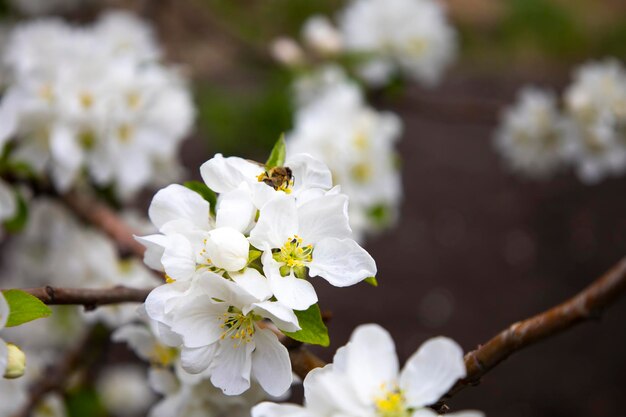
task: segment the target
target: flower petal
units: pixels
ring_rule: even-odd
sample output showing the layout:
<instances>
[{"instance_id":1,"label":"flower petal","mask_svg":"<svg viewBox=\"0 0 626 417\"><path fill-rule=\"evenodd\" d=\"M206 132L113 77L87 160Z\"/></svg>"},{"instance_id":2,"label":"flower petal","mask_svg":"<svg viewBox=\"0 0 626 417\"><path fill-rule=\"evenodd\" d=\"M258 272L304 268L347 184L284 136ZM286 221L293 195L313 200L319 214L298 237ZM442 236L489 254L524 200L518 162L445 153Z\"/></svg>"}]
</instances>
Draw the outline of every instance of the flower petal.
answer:
<instances>
[{"instance_id":1,"label":"flower petal","mask_svg":"<svg viewBox=\"0 0 626 417\"><path fill-rule=\"evenodd\" d=\"M220 195L218 200L216 214L216 227L230 227L242 233L248 232L254 220L257 210L252 200L250 188L247 183L242 183L238 188L226 193Z\"/></svg>"},{"instance_id":2,"label":"flower petal","mask_svg":"<svg viewBox=\"0 0 626 417\"><path fill-rule=\"evenodd\" d=\"M318 242L313 251L313 261L309 264L310 272L310 276L319 276L325 279L334 286L341 287L353 285L361 281L366 278L376 275L377 271L376 263L369 253L360 246L352 239L343 239L327 238Z\"/></svg>"},{"instance_id":3,"label":"flower petal","mask_svg":"<svg viewBox=\"0 0 626 417\"><path fill-rule=\"evenodd\" d=\"M314 415L331 416L372 416L371 401L363 404L357 397L353 386L346 376L333 370L333 364L324 367L314 369L308 374L303 383L305 395L306 407L311 410Z\"/></svg>"},{"instance_id":4,"label":"flower petal","mask_svg":"<svg viewBox=\"0 0 626 417\"><path fill-rule=\"evenodd\" d=\"M210 369L211 373L211 381L216 387L221 388L225 395L239 395L246 391L250 386L250 376L252 364L251 354L254 348L254 343L246 343L242 346L238 346L236 341L226 339L220 343L218 355L213 362Z\"/></svg>"},{"instance_id":5,"label":"flower petal","mask_svg":"<svg viewBox=\"0 0 626 417\"><path fill-rule=\"evenodd\" d=\"M220 326L223 322L219 320L227 307L223 305L224 303L217 304L213 302L211 297L205 294L193 297L189 297L177 305L172 322L172 330L182 336L184 346L194 348L207 346L219 340L224 331Z\"/></svg>"},{"instance_id":6,"label":"flower petal","mask_svg":"<svg viewBox=\"0 0 626 417\"><path fill-rule=\"evenodd\" d=\"M252 163L244 159L236 157L231 157L225 158L220 154L216 154L213 158L203 164L200 168L200 172L203 179L207 186L216 193L225 193L235 189L243 182L250 182L256 180L256 177L263 172L263 167Z\"/></svg>"},{"instance_id":7,"label":"flower petal","mask_svg":"<svg viewBox=\"0 0 626 417\"><path fill-rule=\"evenodd\" d=\"M213 343L213 344L206 346L195 348L182 347L181 352L181 365L183 369L191 374L199 374L209 367L214 359L218 349L219 343Z\"/></svg>"},{"instance_id":8,"label":"flower petal","mask_svg":"<svg viewBox=\"0 0 626 417\"><path fill-rule=\"evenodd\" d=\"M190 280L196 270L196 258L189 240L182 235L177 234L168 236L168 242L162 257L161 262L167 275L176 280Z\"/></svg>"},{"instance_id":9,"label":"flower petal","mask_svg":"<svg viewBox=\"0 0 626 417\"><path fill-rule=\"evenodd\" d=\"M273 293L278 301L288 307L295 310L305 310L319 300L312 284L305 279L296 278L293 274L282 278L279 274L272 274L268 279Z\"/></svg>"},{"instance_id":10,"label":"flower petal","mask_svg":"<svg viewBox=\"0 0 626 417\"><path fill-rule=\"evenodd\" d=\"M234 282L240 287L260 301L268 300L272 295L268 280L259 272L255 269L251 268L247 268L241 273L231 273L230 275Z\"/></svg>"},{"instance_id":11,"label":"flower petal","mask_svg":"<svg viewBox=\"0 0 626 417\"><path fill-rule=\"evenodd\" d=\"M134 236L134 239L146 247L146 251L144 253L144 263L149 267L156 270L162 271L163 267L161 260L167 244L168 240L165 236L158 234L143 236Z\"/></svg>"},{"instance_id":12,"label":"flower petal","mask_svg":"<svg viewBox=\"0 0 626 417\"><path fill-rule=\"evenodd\" d=\"M291 364L288 351L280 342L277 337L271 330L257 328L254 337L256 347L252 355L252 373L266 392L275 397L283 395L290 388L293 378Z\"/></svg>"},{"instance_id":13,"label":"flower petal","mask_svg":"<svg viewBox=\"0 0 626 417\"><path fill-rule=\"evenodd\" d=\"M253 310L264 317L272 320L280 330L283 330L289 332L294 332L301 329L298 322L298 319L293 310L279 302L269 301L262 302L253 304Z\"/></svg>"},{"instance_id":14,"label":"flower petal","mask_svg":"<svg viewBox=\"0 0 626 417\"><path fill-rule=\"evenodd\" d=\"M183 186L176 184L172 184L156 193L151 203L149 210L149 217L156 227L160 229L167 223L172 220L185 219L191 222L200 229L209 230L209 203L205 200L197 193Z\"/></svg>"},{"instance_id":15,"label":"flower petal","mask_svg":"<svg viewBox=\"0 0 626 417\"><path fill-rule=\"evenodd\" d=\"M389 333L379 325L370 324L357 327L350 338L350 343L346 346L345 359L345 371L360 399L366 403L380 394L381 386L391 390L395 384L398 376L399 368L395 345Z\"/></svg>"},{"instance_id":16,"label":"flower petal","mask_svg":"<svg viewBox=\"0 0 626 417\"><path fill-rule=\"evenodd\" d=\"M229 271L238 271L242 269L247 265L250 245L248 239L240 232L230 227L220 227L211 231L205 245L208 256L213 264L219 268Z\"/></svg>"},{"instance_id":17,"label":"flower petal","mask_svg":"<svg viewBox=\"0 0 626 417\"><path fill-rule=\"evenodd\" d=\"M288 157L285 165L289 167L292 171L294 179L294 188L298 191L314 188L319 188L327 190L333 186L332 181L332 175L328 167L324 163L308 154L301 153Z\"/></svg>"},{"instance_id":18,"label":"flower petal","mask_svg":"<svg viewBox=\"0 0 626 417\"><path fill-rule=\"evenodd\" d=\"M264 402L255 406L251 411L251 416L254 417L313 417L313 415L305 408L301 406L293 404L277 404L269 402Z\"/></svg>"},{"instance_id":19,"label":"flower petal","mask_svg":"<svg viewBox=\"0 0 626 417\"><path fill-rule=\"evenodd\" d=\"M250 243L257 248L262 248L269 244L270 248L280 248L287 240L298 233L298 213L296 209L296 204L293 198L284 196L275 198L269 202L261 209L258 221L256 225L252 230L250 234Z\"/></svg>"},{"instance_id":20,"label":"flower petal","mask_svg":"<svg viewBox=\"0 0 626 417\"><path fill-rule=\"evenodd\" d=\"M324 238L349 238L352 234L349 224L347 208L348 200L347 196L343 194L332 194L323 196L303 204L298 208L297 213L299 224L299 234L304 239L306 244L314 244Z\"/></svg>"},{"instance_id":21,"label":"flower petal","mask_svg":"<svg viewBox=\"0 0 626 417\"><path fill-rule=\"evenodd\" d=\"M401 374L400 381L400 388L404 391L408 406L414 407L422 407L433 404L439 400L458 380L466 375L466 370L463 358L463 352L460 346L450 338L438 337L427 341L420 347L418 351L409 358Z\"/></svg>"}]
</instances>

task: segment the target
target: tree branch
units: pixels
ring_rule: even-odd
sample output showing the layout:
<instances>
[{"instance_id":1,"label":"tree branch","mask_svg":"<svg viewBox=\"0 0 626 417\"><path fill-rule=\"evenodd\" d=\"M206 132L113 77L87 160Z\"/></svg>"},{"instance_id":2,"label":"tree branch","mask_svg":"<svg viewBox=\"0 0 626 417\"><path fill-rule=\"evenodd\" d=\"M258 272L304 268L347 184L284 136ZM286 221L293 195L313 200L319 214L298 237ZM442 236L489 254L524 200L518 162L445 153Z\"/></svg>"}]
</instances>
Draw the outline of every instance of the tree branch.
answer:
<instances>
[{"instance_id":1,"label":"tree branch","mask_svg":"<svg viewBox=\"0 0 626 417\"><path fill-rule=\"evenodd\" d=\"M456 384L448 393L447 398L467 387L477 385L485 374L514 353L526 347L560 333L580 323L590 319L598 318L604 309L608 307L626 293L626 257L621 260L611 269L574 297L561 304L531 318L515 323L475 350L465 354L465 362L467 370L467 376Z\"/></svg>"},{"instance_id":2,"label":"tree branch","mask_svg":"<svg viewBox=\"0 0 626 417\"><path fill-rule=\"evenodd\" d=\"M120 286L104 289L90 289L62 288L48 286L39 288L21 289L26 292L38 298L47 305L82 305L89 310L97 308L98 306L112 304L132 302L143 303L153 288L139 289Z\"/></svg>"}]
</instances>

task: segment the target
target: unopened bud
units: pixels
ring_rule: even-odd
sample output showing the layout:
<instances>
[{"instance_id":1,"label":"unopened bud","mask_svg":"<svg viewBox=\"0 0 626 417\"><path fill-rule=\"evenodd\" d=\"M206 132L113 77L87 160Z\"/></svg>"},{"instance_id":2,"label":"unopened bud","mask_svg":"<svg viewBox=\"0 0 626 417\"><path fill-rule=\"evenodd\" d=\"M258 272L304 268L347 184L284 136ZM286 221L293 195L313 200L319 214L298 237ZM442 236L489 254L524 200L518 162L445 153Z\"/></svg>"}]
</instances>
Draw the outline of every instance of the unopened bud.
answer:
<instances>
[{"instance_id":1,"label":"unopened bud","mask_svg":"<svg viewBox=\"0 0 626 417\"><path fill-rule=\"evenodd\" d=\"M291 38L282 37L274 40L271 46L271 54L278 62L291 67L303 64L305 60L304 53L298 44Z\"/></svg>"},{"instance_id":2,"label":"unopened bud","mask_svg":"<svg viewBox=\"0 0 626 417\"><path fill-rule=\"evenodd\" d=\"M7 366L5 371L4 378L11 379L15 379L20 377L24 375L26 368L26 357L22 350L15 345L11 344L7 344L8 356Z\"/></svg>"},{"instance_id":3,"label":"unopened bud","mask_svg":"<svg viewBox=\"0 0 626 417\"><path fill-rule=\"evenodd\" d=\"M322 16L314 16L307 20L303 28L302 36L307 45L309 46L317 52L324 55L334 55L340 52L343 48L343 41L341 33L337 30L327 18Z\"/></svg>"}]
</instances>

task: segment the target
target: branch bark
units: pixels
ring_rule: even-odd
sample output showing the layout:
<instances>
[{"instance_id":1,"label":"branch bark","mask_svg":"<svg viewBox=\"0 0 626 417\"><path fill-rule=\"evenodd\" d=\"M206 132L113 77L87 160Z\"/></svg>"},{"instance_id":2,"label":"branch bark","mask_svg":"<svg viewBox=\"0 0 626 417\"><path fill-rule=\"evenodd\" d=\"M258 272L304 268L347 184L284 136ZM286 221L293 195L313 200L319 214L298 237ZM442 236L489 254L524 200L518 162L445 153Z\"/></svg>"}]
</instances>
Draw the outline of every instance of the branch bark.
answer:
<instances>
[{"instance_id":1,"label":"branch bark","mask_svg":"<svg viewBox=\"0 0 626 417\"><path fill-rule=\"evenodd\" d=\"M526 347L556 335L586 320L598 318L603 311L626 293L626 256L612 268L586 288L575 296L564 302L546 311L528 319L515 323L498 334L486 343L465 355L465 363L467 370L467 376L456 384L448 393L447 397L454 395L466 387L478 385L482 377L488 372L514 353Z\"/></svg>"},{"instance_id":2,"label":"branch bark","mask_svg":"<svg viewBox=\"0 0 626 417\"><path fill-rule=\"evenodd\" d=\"M97 308L98 306L112 304L132 302L136 302L140 303L144 302L150 292L154 288L139 289L120 286L104 289L90 289L62 288L48 286L39 288L21 289L26 292L38 298L47 305L82 305L89 310Z\"/></svg>"}]
</instances>

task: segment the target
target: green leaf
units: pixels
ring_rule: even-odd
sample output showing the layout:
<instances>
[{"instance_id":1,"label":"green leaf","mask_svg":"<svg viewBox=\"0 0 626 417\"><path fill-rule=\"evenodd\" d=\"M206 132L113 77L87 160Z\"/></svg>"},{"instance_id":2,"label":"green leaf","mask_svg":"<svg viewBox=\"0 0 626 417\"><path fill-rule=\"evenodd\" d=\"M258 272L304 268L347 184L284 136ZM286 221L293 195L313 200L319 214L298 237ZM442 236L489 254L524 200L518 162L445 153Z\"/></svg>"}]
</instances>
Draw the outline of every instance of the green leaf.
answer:
<instances>
[{"instance_id":1,"label":"green leaf","mask_svg":"<svg viewBox=\"0 0 626 417\"><path fill-rule=\"evenodd\" d=\"M285 161L286 153L286 145L284 137L283 133L275 144L267 161L265 165L267 170L279 166L283 166Z\"/></svg>"},{"instance_id":2,"label":"green leaf","mask_svg":"<svg viewBox=\"0 0 626 417\"><path fill-rule=\"evenodd\" d=\"M17 233L23 230L27 223L28 217L28 207L25 200L21 194L17 192L15 193L17 205L17 210L16 215L12 218L4 222L4 228L7 232L12 233Z\"/></svg>"},{"instance_id":3,"label":"green leaf","mask_svg":"<svg viewBox=\"0 0 626 417\"><path fill-rule=\"evenodd\" d=\"M363 281L375 287L378 287L378 283L376 277L374 276L364 279L366 280Z\"/></svg>"},{"instance_id":4,"label":"green leaf","mask_svg":"<svg viewBox=\"0 0 626 417\"><path fill-rule=\"evenodd\" d=\"M3 291L3 294L9 306L10 311L6 327L13 327L41 318L49 317L52 313L49 307L37 298L21 290L12 289Z\"/></svg>"},{"instance_id":5,"label":"green leaf","mask_svg":"<svg viewBox=\"0 0 626 417\"><path fill-rule=\"evenodd\" d=\"M298 318L301 330L292 333L288 332L284 332L285 335L295 340L305 343L324 346L325 347L329 346L330 342L327 328L322 319L320 310L318 305L314 304L304 311L294 311L294 312Z\"/></svg>"},{"instance_id":6,"label":"green leaf","mask_svg":"<svg viewBox=\"0 0 626 417\"><path fill-rule=\"evenodd\" d=\"M214 212L217 200L217 197L214 191L209 188L205 183L198 181L185 181L184 186L196 192L200 195L207 201L210 203L210 207L212 212Z\"/></svg>"}]
</instances>

